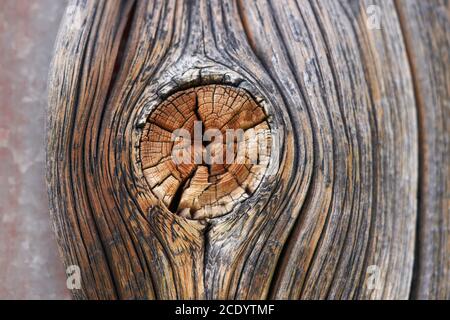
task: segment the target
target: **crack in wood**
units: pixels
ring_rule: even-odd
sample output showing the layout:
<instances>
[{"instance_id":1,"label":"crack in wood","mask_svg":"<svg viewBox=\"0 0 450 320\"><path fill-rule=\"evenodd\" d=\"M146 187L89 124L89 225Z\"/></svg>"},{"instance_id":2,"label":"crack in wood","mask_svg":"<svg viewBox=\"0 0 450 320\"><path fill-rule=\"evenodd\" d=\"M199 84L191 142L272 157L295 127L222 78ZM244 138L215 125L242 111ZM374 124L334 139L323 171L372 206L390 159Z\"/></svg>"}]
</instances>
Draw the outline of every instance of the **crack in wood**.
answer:
<instances>
[{"instance_id":1,"label":"crack in wood","mask_svg":"<svg viewBox=\"0 0 450 320\"><path fill-rule=\"evenodd\" d=\"M264 110L242 89L224 85L204 85L175 93L157 106L149 115L140 140L141 163L145 177L155 195L164 203L171 212L190 219L208 219L223 216L232 210L236 205L249 197L255 190L261 181L268 164L270 153L270 138L267 134L270 130ZM181 129L189 136L190 140L186 142L186 135L178 140L174 133ZM188 161L177 161L176 157L179 153L188 154ZM163 127L167 134L158 129ZM263 145L268 148L261 151Z\"/></svg>"}]
</instances>

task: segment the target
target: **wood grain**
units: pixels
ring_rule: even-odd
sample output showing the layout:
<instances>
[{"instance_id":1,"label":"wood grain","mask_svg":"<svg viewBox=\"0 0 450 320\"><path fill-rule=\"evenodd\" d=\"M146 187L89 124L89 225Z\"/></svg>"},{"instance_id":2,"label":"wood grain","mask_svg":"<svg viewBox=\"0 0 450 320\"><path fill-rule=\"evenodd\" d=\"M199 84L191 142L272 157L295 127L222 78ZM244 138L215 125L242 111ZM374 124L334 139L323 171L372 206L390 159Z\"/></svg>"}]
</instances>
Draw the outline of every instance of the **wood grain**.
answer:
<instances>
[{"instance_id":1,"label":"wood grain","mask_svg":"<svg viewBox=\"0 0 450 320\"><path fill-rule=\"evenodd\" d=\"M48 181L52 215L61 252L66 265L80 265L82 273L82 289L72 292L77 299L406 299L410 297L413 273L423 295L437 287L419 283L430 271L421 264L415 266L417 216L419 224L419 244L427 247L417 258L421 261L432 258L432 265L444 278L448 269L445 260L448 253L448 171L437 182L442 194L421 184L437 176L429 170L424 170L424 163L438 170L448 154L448 130L446 126L426 136L440 153L436 156L431 149L419 157L424 147L423 125L430 131L440 111L441 119L448 115L448 69L442 72L420 67L427 61L434 67L432 56L435 47L445 52L438 60L444 64L448 56L448 33L435 31L436 46L429 46L425 30L414 34L415 22L406 18L425 9L413 2L406 4L387 1L168 1L80 1L73 0L61 28L50 80L48 140ZM250 196L238 200L232 209L205 215L200 220L173 211L165 193L157 193L145 172L151 160L142 158L143 137L148 137L153 112L174 96L209 86L225 86L246 92L263 110L274 142L267 169ZM439 85L432 85L440 102L434 117L420 122L424 109L418 90L428 91L417 78L419 74L439 78ZM370 28L367 7L375 4L381 12L381 29ZM425 193L442 207L436 219L431 208L416 199ZM414 57L411 41L420 41L427 50ZM449 281L441 281L440 296L448 296ZM377 272L376 286L371 286L371 270ZM434 238L423 235L439 228ZM441 23L429 27L442 30ZM448 27L448 10L443 23ZM434 155L442 160L433 163ZM157 140L163 135L151 134Z\"/></svg>"},{"instance_id":2,"label":"wood grain","mask_svg":"<svg viewBox=\"0 0 450 320\"><path fill-rule=\"evenodd\" d=\"M141 164L143 173L152 191L167 209L186 218L205 220L222 216L230 212L238 205L253 194L261 182L267 169L270 156L270 130L265 112L246 91L229 86L217 85L206 85L178 92L167 99L151 111L140 139L138 160Z\"/></svg>"},{"instance_id":3,"label":"wood grain","mask_svg":"<svg viewBox=\"0 0 450 320\"><path fill-rule=\"evenodd\" d=\"M449 122L450 110L450 3L446 1L434 1L432 5L419 1L398 2L398 10L410 60L411 68L414 80L418 114L420 153L419 152L420 169L418 231L416 244L415 279L410 297L418 299L450 299L450 126Z\"/></svg>"}]
</instances>

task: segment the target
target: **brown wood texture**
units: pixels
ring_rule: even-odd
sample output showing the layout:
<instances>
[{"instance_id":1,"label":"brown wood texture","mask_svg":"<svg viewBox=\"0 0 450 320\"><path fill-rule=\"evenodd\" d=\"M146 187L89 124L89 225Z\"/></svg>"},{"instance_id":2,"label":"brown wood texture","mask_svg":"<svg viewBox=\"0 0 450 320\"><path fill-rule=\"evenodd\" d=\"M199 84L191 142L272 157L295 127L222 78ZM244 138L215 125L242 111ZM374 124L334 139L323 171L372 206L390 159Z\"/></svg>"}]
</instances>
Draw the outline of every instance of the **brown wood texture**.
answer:
<instances>
[{"instance_id":1,"label":"brown wood texture","mask_svg":"<svg viewBox=\"0 0 450 320\"><path fill-rule=\"evenodd\" d=\"M257 189L266 173L270 156L270 129L265 112L245 90L223 85L206 85L178 92L153 109L141 134L139 158L144 176L152 191L171 212L190 219L202 220L224 216L252 195ZM264 146L264 150L259 151L258 144ZM260 142L257 133L264 140ZM179 137L173 134L179 132Z\"/></svg>"},{"instance_id":2,"label":"brown wood texture","mask_svg":"<svg viewBox=\"0 0 450 320\"><path fill-rule=\"evenodd\" d=\"M450 1L436 1L432 3L406 1L403 5L399 6L399 14L411 66L411 70L414 80L420 137L420 166L418 231L416 247L416 277L412 290L412 297L420 299L450 299L450 123L450 23L449 19L450 7Z\"/></svg>"},{"instance_id":3,"label":"brown wood texture","mask_svg":"<svg viewBox=\"0 0 450 320\"><path fill-rule=\"evenodd\" d=\"M449 2L395 1L225 1L75 0L70 3L59 33L50 81L48 132L48 181L52 218L64 263L81 267L82 289L72 291L76 299L368 299L449 298L449 93ZM174 179L162 193L154 189L162 184L160 171L145 174L153 158L147 156L161 141L163 133L149 132L155 112L163 110L171 120L159 125L176 124L176 109L169 112L168 101L196 90L197 97L213 86L246 93L265 117L258 120L258 112L238 119L235 125L247 128L265 121L271 136L270 160L258 181L245 197L220 202L220 207L198 215L178 209L203 208L200 189L213 182L211 168L194 177L196 190L180 189ZM371 4L380 10L380 29L368 26ZM229 181L215 190L228 195L240 187ZM216 89L211 96L213 110L224 93ZM370 270L377 270L376 285L371 287ZM162 168L176 176L181 167ZM240 115L246 107L230 108ZM177 206L170 206L178 192Z\"/></svg>"}]
</instances>

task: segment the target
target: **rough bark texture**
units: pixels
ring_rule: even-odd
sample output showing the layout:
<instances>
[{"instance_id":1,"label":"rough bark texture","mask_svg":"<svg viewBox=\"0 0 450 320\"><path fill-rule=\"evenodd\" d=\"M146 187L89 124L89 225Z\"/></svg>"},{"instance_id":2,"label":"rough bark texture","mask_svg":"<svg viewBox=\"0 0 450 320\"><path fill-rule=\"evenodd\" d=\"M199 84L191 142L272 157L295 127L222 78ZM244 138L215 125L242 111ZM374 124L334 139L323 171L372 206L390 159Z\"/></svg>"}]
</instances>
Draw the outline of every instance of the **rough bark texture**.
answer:
<instances>
[{"instance_id":1,"label":"rough bark texture","mask_svg":"<svg viewBox=\"0 0 450 320\"><path fill-rule=\"evenodd\" d=\"M448 159L449 73L448 69L449 33L448 4L434 2L426 5L419 1L201 1L78 1L71 2L61 28L50 80L48 143L48 182L55 228L65 265L80 265L82 273L82 289L73 292L75 298L106 299L266 299L406 299L412 297L449 298L449 178ZM193 220L170 211L162 196L155 193L145 176L140 155L143 131L152 112L178 91L209 85L231 86L248 93L264 110L274 142L269 165L257 188L228 212ZM376 5L380 14L380 29L372 28L369 6ZM423 13L440 18L430 20Z\"/></svg>"}]
</instances>

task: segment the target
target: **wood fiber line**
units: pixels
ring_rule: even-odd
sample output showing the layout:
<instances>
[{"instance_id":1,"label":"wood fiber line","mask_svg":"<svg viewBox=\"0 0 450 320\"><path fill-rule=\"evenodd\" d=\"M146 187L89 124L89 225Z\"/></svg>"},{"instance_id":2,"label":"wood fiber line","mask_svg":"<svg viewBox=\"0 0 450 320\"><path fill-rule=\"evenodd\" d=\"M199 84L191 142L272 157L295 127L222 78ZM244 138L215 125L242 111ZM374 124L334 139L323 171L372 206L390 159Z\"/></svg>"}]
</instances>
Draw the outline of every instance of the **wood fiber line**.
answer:
<instances>
[{"instance_id":1,"label":"wood fiber line","mask_svg":"<svg viewBox=\"0 0 450 320\"><path fill-rule=\"evenodd\" d=\"M441 194L448 191L448 171L438 178L437 167L425 169L423 163L444 162L449 150L440 145L442 135L448 148L448 129L445 125L448 97L448 52L440 56L441 72L422 62L428 59L427 36L449 20L439 20L417 33L418 26L405 18L426 11L438 15L438 6L428 10L416 4L396 5L389 1L228 1L72 0L61 28L51 73L48 124L48 182L52 216L64 264L81 266L83 289L74 291L75 299L401 299L409 298L414 264L419 173L418 118L424 116L425 101L435 101L437 106L420 125L421 148L430 143L421 159L420 180L428 183L420 188L419 253L417 292L433 292L433 296L446 296L448 286L434 282L446 275L445 259L447 235L437 232L431 237L424 236L442 221L441 232L448 231L448 203L430 187L437 178ZM268 158L251 182L247 180L255 166L192 164L175 165L170 155L178 141L171 141L173 130L183 128L191 133L196 119L201 121L203 129L265 128L264 139L271 142ZM366 7L374 4L381 9L381 29L368 28ZM379 272L375 288L368 285L369 269ZM438 34L434 46L444 49L449 40ZM412 55L411 41L424 45L418 56ZM423 75L439 84L432 86L418 80ZM414 88L420 92L417 113ZM431 126L440 119L440 125L435 132ZM432 282L426 278L434 267ZM439 206L439 218L431 214ZM430 250L437 242L441 251ZM211 146L203 141L201 151ZM434 260L428 267L424 260Z\"/></svg>"},{"instance_id":2,"label":"wood fiber line","mask_svg":"<svg viewBox=\"0 0 450 320\"><path fill-rule=\"evenodd\" d=\"M450 127L449 123L450 111L450 7L448 1L435 1L432 5L419 1L396 1L413 74L420 130L420 147L419 154L420 162L419 179L420 183L419 192L419 208L414 280L411 294L411 298L418 299L450 299L450 163Z\"/></svg>"},{"instance_id":3,"label":"wood fiber line","mask_svg":"<svg viewBox=\"0 0 450 320\"><path fill-rule=\"evenodd\" d=\"M413 259L414 230L411 223L415 221L416 205L414 200L417 181L417 147L413 138L417 135L413 92L404 48L397 42L401 37L397 17L390 12L393 8L392 4L376 3L382 7L384 26L389 32L367 30L363 3L310 2L306 1L254 2L241 1L242 12L252 21L260 21L247 30L260 59L268 64L275 60L281 65L272 68L274 78L282 66L288 66L289 72L282 73L285 79L276 81L280 83L290 77L304 100L313 123L314 151L315 169L305 205L287 244L272 293L274 298L331 298L335 299L408 297ZM367 290L365 283L366 267L375 264L381 271L381 289ZM257 45L270 43L271 52ZM401 244L391 248L394 241ZM296 113L296 104L290 106ZM396 66L391 61L400 62Z\"/></svg>"}]
</instances>

